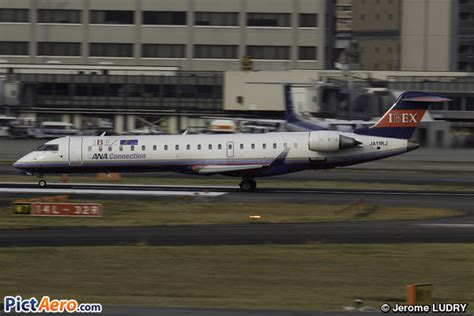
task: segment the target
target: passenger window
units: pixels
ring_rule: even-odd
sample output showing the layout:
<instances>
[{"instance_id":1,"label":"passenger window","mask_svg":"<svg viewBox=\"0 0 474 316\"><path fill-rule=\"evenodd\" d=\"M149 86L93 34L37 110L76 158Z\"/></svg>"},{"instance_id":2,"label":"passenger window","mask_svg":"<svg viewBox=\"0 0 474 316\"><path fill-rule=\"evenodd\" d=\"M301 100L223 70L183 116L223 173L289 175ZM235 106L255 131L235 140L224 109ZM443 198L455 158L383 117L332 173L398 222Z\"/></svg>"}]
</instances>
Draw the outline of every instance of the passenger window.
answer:
<instances>
[{"instance_id":1,"label":"passenger window","mask_svg":"<svg viewBox=\"0 0 474 316\"><path fill-rule=\"evenodd\" d=\"M153 145L153 150L156 151L157 149L157 145Z\"/></svg>"},{"instance_id":2,"label":"passenger window","mask_svg":"<svg viewBox=\"0 0 474 316\"><path fill-rule=\"evenodd\" d=\"M286 143L283 144L284 149L287 149L288 148L288 144Z\"/></svg>"},{"instance_id":3,"label":"passenger window","mask_svg":"<svg viewBox=\"0 0 474 316\"><path fill-rule=\"evenodd\" d=\"M142 151L145 151L146 147L145 145L142 145Z\"/></svg>"},{"instance_id":4,"label":"passenger window","mask_svg":"<svg viewBox=\"0 0 474 316\"><path fill-rule=\"evenodd\" d=\"M266 143L263 143L262 146L263 149L266 149Z\"/></svg>"},{"instance_id":5,"label":"passenger window","mask_svg":"<svg viewBox=\"0 0 474 316\"><path fill-rule=\"evenodd\" d=\"M175 150L179 150L179 145L175 145Z\"/></svg>"},{"instance_id":6,"label":"passenger window","mask_svg":"<svg viewBox=\"0 0 474 316\"><path fill-rule=\"evenodd\" d=\"M277 148L277 144L275 143L273 143L273 148L276 149Z\"/></svg>"},{"instance_id":7,"label":"passenger window","mask_svg":"<svg viewBox=\"0 0 474 316\"><path fill-rule=\"evenodd\" d=\"M197 147L198 150L201 150L201 144L198 144Z\"/></svg>"},{"instance_id":8,"label":"passenger window","mask_svg":"<svg viewBox=\"0 0 474 316\"><path fill-rule=\"evenodd\" d=\"M104 149L103 148L102 146L99 146L99 150L100 152Z\"/></svg>"},{"instance_id":9,"label":"passenger window","mask_svg":"<svg viewBox=\"0 0 474 316\"><path fill-rule=\"evenodd\" d=\"M167 151L168 149L168 145L164 145L164 150Z\"/></svg>"},{"instance_id":10,"label":"passenger window","mask_svg":"<svg viewBox=\"0 0 474 316\"><path fill-rule=\"evenodd\" d=\"M134 151L135 148L134 145L131 145L131 151Z\"/></svg>"},{"instance_id":11,"label":"passenger window","mask_svg":"<svg viewBox=\"0 0 474 316\"><path fill-rule=\"evenodd\" d=\"M240 144L240 149L244 149L244 144Z\"/></svg>"},{"instance_id":12,"label":"passenger window","mask_svg":"<svg viewBox=\"0 0 474 316\"><path fill-rule=\"evenodd\" d=\"M255 144L253 144L255 143L251 144L251 149L255 149Z\"/></svg>"},{"instance_id":13,"label":"passenger window","mask_svg":"<svg viewBox=\"0 0 474 316\"><path fill-rule=\"evenodd\" d=\"M109 153L110 152L112 151L112 146L108 146Z\"/></svg>"},{"instance_id":14,"label":"passenger window","mask_svg":"<svg viewBox=\"0 0 474 316\"><path fill-rule=\"evenodd\" d=\"M298 145L295 141L294 146L295 150L298 146Z\"/></svg>"},{"instance_id":15,"label":"passenger window","mask_svg":"<svg viewBox=\"0 0 474 316\"><path fill-rule=\"evenodd\" d=\"M119 146L119 150L122 151L123 151L123 146Z\"/></svg>"},{"instance_id":16,"label":"passenger window","mask_svg":"<svg viewBox=\"0 0 474 316\"><path fill-rule=\"evenodd\" d=\"M91 152L92 150L92 146L88 146L88 151Z\"/></svg>"},{"instance_id":17,"label":"passenger window","mask_svg":"<svg viewBox=\"0 0 474 316\"><path fill-rule=\"evenodd\" d=\"M208 146L209 150L212 150L212 144L209 144Z\"/></svg>"},{"instance_id":18,"label":"passenger window","mask_svg":"<svg viewBox=\"0 0 474 316\"><path fill-rule=\"evenodd\" d=\"M188 150L192 149L191 148L191 147L188 143L186 146L187 151Z\"/></svg>"},{"instance_id":19,"label":"passenger window","mask_svg":"<svg viewBox=\"0 0 474 316\"><path fill-rule=\"evenodd\" d=\"M221 150L222 148L222 144L218 144L218 149Z\"/></svg>"}]
</instances>

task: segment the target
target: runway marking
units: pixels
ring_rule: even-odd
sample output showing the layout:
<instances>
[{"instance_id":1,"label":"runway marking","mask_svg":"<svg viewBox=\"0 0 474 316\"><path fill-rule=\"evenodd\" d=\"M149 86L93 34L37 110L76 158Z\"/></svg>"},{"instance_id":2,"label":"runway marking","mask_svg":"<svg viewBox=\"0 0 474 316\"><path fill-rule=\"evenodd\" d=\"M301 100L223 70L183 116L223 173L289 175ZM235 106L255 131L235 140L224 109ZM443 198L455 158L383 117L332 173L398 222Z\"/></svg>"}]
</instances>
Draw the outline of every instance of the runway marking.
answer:
<instances>
[{"instance_id":1,"label":"runway marking","mask_svg":"<svg viewBox=\"0 0 474 316\"><path fill-rule=\"evenodd\" d=\"M71 194L91 194L114 195L125 195L148 196L198 196L215 197L227 194L226 192L215 192L183 191L149 191L127 190L103 190L81 189L60 189L32 188L28 189L22 188L0 188L0 192L7 193L5 192L20 193L55 193L62 194L66 193Z\"/></svg>"},{"instance_id":2,"label":"runway marking","mask_svg":"<svg viewBox=\"0 0 474 316\"><path fill-rule=\"evenodd\" d=\"M474 223L465 223L467 224L457 223L450 224L448 223L435 223L431 224L416 224L419 226L438 227L442 228L446 227L461 228L474 228Z\"/></svg>"}]
</instances>

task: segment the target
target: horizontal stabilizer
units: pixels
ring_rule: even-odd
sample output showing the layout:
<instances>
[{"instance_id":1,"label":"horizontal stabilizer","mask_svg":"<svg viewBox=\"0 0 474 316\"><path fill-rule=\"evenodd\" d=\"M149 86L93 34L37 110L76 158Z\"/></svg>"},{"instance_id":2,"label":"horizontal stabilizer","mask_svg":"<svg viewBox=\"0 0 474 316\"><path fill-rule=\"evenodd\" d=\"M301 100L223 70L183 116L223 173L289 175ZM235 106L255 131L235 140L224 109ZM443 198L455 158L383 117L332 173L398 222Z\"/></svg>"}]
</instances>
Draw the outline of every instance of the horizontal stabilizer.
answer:
<instances>
[{"instance_id":1,"label":"horizontal stabilizer","mask_svg":"<svg viewBox=\"0 0 474 316\"><path fill-rule=\"evenodd\" d=\"M237 171L250 170L259 169L264 167L264 165L260 164L256 164L254 165L213 165L195 166L195 169L201 174L213 174L229 172Z\"/></svg>"},{"instance_id":2,"label":"horizontal stabilizer","mask_svg":"<svg viewBox=\"0 0 474 316\"><path fill-rule=\"evenodd\" d=\"M401 101L421 102L427 102L431 103L442 102L447 102L452 100L450 99L438 96L419 96L417 97L407 97L402 99Z\"/></svg>"}]
</instances>

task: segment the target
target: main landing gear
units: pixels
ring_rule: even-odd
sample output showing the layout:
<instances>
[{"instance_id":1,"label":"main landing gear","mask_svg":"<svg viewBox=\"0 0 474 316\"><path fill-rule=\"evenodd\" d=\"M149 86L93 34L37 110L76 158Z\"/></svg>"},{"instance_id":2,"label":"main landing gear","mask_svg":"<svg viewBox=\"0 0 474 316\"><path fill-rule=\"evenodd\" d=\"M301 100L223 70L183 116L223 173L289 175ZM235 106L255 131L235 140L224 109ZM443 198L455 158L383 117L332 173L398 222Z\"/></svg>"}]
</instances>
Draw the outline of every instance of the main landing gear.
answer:
<instances>
[{"instance_id":1,"label":"main landing gear","mask_svg":"<svg viewBox=\"0 0 474 316\"><path fill-rule=\"evenodd\" d=\"M241 190L245 192L251 192L255 191L256 187L257 186L256 181L250 178L243 178L240 184L239 185Z\"/></svg>"}]
</instances>

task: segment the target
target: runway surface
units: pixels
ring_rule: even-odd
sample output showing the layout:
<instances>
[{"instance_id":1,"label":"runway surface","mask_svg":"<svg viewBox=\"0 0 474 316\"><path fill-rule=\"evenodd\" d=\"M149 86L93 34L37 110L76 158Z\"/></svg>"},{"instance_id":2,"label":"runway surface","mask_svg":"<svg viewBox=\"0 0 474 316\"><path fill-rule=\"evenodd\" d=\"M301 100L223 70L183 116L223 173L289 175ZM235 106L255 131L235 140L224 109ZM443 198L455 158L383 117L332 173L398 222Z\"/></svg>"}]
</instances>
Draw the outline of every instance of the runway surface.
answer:
<instances>
[{"instance_id":1,"label":"runway surface","mask_svg":"<svg viewBox=\"0 0 474 316\"><path fill-rule=\"evenodd\" d=\"M0 193L39 193L52 194L56 193L89 194L115 194L119 193L122 195L175 195L181 192L192 194L216 196L229 193L241 192L238 186L208 185L146 185L124 184L95 184L73 183L69 184L57 183L50 184L45 188L39 188L37 184L32 183L10 182L4 182L0 184ZM298 188L283 188L275 187L273 188L258 188L256 192L248 193L244 192L243 194L268 193L321 194L356 194L379 195L391 196L395 195L410 196L433 196L464 197L474 197L474 192L464 191L407 190L367 189L340 189Z\"/></svg>"},{"instance_id":2,"label":"runway surface","mask_svg":"<svg viewBox=\"0 0 474 316\"><path fill-rule=\"evenodd\" d=\"M375 189L370 190L358 189L319 189L297 188L258 188L256 192L241 192L238 186L221 186L197 185L193 186L167 185L160 186L154 185L81 184L50 184L46 189L41 189L34 183L0 183L0 197L11 198L21 198L28 197L60 194L69 194L71 198L87 200L108 199L122 199L129 200L138 197L142 200L155 200L175 196L180 194L200 198L211 197L220 201L240 203L244 202L261 203L282 203L343 204L365 203L373 205L394 206L403 206L453 209L474 214L474 192L452 191L411 191ZM134 195L126 195L130 193Z\"/></svg>"},{"instance_id":3,"label":"runway surface","mask_svg":"<svg viewBox=\"0 0 474 316\"><path fill-rule=\"evenodd\" d=\"M10 198L24 196L30 190L38 190L46 194L71 193L72 197L92 198L104 193L100 198L109 197L114 199L127 197L128 192L142 192L144 198L160 201L168 195L173 196L179 193L190 194L199 199L211 197L220 201L235 202L272 202L293 203L346 204L363 202L372 205L404 206L403 205L452 209L464 212L465 216L442 219L407 221L379 221L357 222L268 224L260 223L225 225L194 225L143 227L74 227L0 231L0 247L27 246L131 245L135 244L164 245L231 245L254 244L297 244L311 242L334 243L403 243L426 242L474 242L474 193L469 192L417 191L404 191L336 189L269 188L250 193L242 192L235 186L162 186L95 184L53 184L45 189L38 189L35 184L15 183L1 183L0 188L0 195L6 195Z\"/></svg>"},{"instance_id":4,"label":"runway surface","mask_svg":"<svg viewBox=\"0 0 474 316\"><path fill-rule=\"evenodd\" d=\"M393 221L359 222L315 223L269 224L200 225L159 226L155 227L104 227L74 228L76 227L0 231L0 247L29 246L89 246L145 244L156 246L207 245L241 245L264 244L299 244L311 242L332 243L435 243L474 242L474 223L471 218L464 218L470 221L471 225L460 226L456 223L447 222L442 225L430 225L425 221Z\"/></svg>"}]
</instances>

